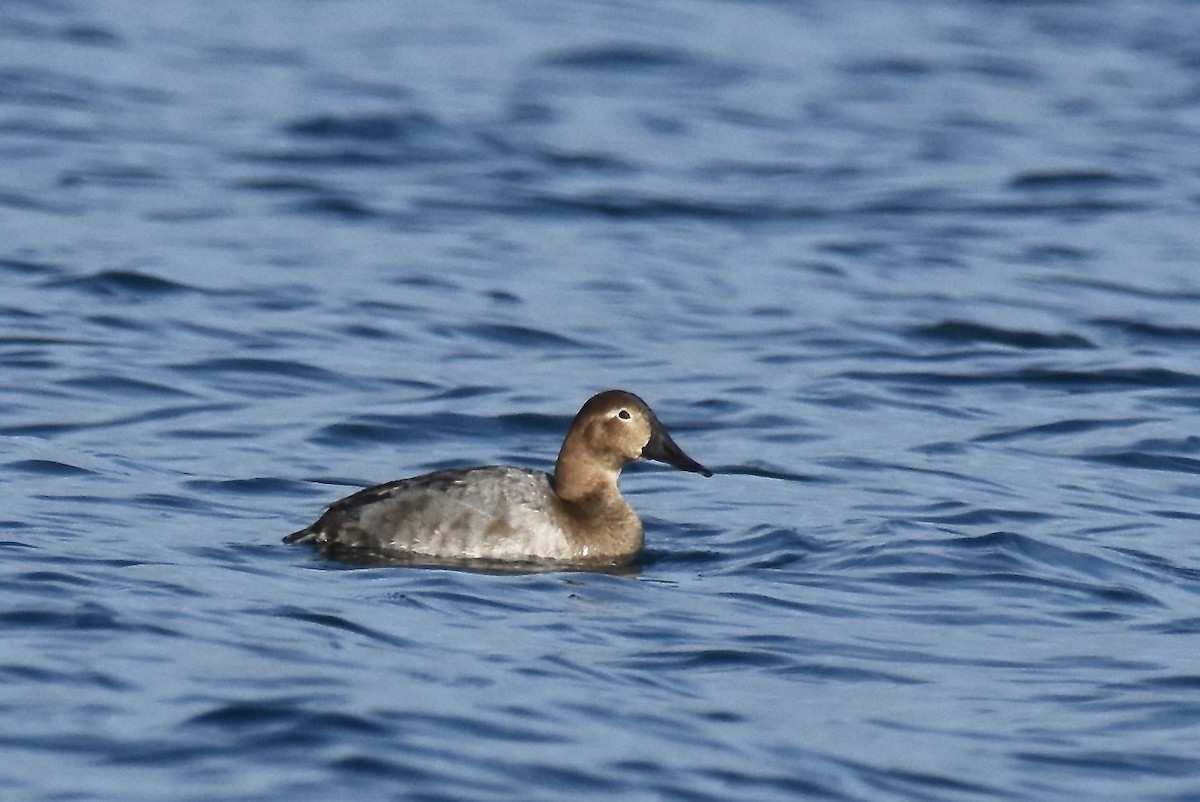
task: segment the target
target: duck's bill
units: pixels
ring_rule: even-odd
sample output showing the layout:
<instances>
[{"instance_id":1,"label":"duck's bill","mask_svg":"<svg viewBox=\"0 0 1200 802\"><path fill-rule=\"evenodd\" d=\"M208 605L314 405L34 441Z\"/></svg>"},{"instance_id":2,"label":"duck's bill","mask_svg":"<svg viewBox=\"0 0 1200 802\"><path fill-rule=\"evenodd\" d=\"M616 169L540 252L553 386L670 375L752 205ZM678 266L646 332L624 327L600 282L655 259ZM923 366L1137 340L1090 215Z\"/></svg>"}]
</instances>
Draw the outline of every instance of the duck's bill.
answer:
<instances>
[{"instance_id":1,"label":"duck's bill","mask_svg":"<svg viewBox=\"0 0 1200 802\"><path fill-rule=\"evenodd\" d=\"M642 458L663 462L681 470L700 474L706 477L712 477L712 471L689 457L682 450L663 429L659 428L651 434L650 440L641 453Z\"/></svg>"}]
</instances>

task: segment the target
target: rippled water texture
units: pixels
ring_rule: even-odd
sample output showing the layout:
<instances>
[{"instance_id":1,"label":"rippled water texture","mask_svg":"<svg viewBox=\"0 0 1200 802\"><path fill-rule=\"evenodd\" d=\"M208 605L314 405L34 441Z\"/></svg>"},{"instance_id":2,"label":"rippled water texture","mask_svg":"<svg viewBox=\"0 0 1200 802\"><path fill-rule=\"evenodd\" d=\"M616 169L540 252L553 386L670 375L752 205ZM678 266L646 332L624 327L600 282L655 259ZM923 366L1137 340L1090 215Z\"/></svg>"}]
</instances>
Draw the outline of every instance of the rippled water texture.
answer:
<instances>
[{"instance_id":1,"label":"rippled water texture","mask_svg":"<svg viewBox=\"0 0 1200 802\"><path fill-rule=\"evenodd\" d=\"M13 2L0 5L0 762L0 798L18 800L855 800L1200 800L1200 16L1190 2L580 2ZM549 469L568 421L589 394L613 385L645 396L690 455L718 471L709 481L653 465L628 470L623 485L648 526L648 549L632 574L511 574L340 565L279 541L359 486L445 467L497 462Z\"/></svg>"}]
</instances>

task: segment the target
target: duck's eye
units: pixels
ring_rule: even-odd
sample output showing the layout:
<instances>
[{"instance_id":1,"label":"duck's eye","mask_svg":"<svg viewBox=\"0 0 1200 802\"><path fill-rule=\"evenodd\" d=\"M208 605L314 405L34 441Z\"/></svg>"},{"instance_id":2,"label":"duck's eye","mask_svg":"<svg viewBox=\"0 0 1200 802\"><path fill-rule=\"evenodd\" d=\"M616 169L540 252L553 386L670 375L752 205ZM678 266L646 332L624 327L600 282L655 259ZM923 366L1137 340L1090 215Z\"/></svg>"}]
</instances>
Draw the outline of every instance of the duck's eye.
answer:
<instances>
[{"instance_id":1,"label":"duck's eye","mask_svg":"<svg viewBox=\"0 0 1200 802\"><path fill-rule=\"evenodd\" d=\"M629 420L631 417L630 413L625 409L621 409L618 413L618 417L624 420Z\"/></svg>"}]
</instances>

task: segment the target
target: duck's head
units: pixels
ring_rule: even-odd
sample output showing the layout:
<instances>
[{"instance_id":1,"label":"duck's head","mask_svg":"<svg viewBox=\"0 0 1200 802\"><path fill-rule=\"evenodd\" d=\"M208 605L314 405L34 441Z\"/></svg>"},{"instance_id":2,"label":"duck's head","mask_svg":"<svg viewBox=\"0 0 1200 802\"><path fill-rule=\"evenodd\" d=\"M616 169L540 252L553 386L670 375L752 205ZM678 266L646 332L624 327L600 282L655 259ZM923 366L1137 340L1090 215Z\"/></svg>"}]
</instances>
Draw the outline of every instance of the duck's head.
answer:
<instances>
[{"instance_id":1,"label":"duck's head","mask_svg":"<svg viewBox=\"0 0 1200 802\"><path fill-rule=\"evenodd\" d=\"M707 477L713 475L711 471L685 454L645 402L634 394L619 390L608 390L595 395L584 404L572 423L567 439L564 443L564 453L569 448L585 449L591 458L616 471L629 462L639 459L648 459L665 463L684 471L698 473Z\"/></svg>"}]
</instances>

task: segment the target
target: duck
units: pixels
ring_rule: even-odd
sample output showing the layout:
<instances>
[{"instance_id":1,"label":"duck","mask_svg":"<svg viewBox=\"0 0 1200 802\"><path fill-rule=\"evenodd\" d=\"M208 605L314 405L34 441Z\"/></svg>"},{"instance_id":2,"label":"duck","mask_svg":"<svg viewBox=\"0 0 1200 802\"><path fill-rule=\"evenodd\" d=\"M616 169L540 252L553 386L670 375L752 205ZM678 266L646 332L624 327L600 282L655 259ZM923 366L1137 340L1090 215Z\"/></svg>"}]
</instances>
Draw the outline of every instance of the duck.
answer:
<instances>
[{"instance_id":1,"label":"duck","mask_svg":"<svg viewBox=\"0 0 1200 802\"><path fill-rule=\"evenodd\" d=\"M644 545L644 525L618 487L622 468L636 460L652 460L710 478L713 472L687 455L676 443L645 401L628 391L612 389L591 396L574 417L563 440L552 475L538 470L496 465L439 471L368 487L331 504L313 524L284 538L285 543L311 543L328 556L360 562L365 555L374 555L387 563L494 565L529 563L569 566L623 566L633 561Z\"/></svg>"}]
</instances>

